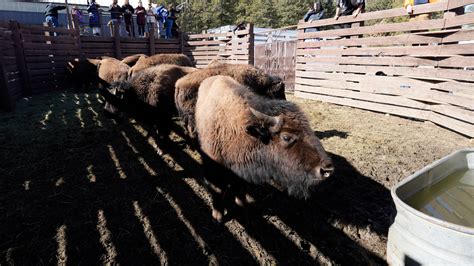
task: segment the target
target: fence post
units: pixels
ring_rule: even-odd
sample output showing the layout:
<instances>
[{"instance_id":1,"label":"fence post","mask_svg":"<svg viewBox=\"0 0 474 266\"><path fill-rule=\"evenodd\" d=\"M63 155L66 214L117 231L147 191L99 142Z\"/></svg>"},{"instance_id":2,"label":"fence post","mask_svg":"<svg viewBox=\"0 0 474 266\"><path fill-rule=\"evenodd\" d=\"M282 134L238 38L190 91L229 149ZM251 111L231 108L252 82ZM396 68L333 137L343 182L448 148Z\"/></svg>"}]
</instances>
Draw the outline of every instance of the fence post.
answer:
<instances>
[{"instance_id":1,"label":"fence post","mask_svg":"<svg viewBox=\"0 0 474 266\"><path fill-rule=\"evenodd\" d=\"M4 66L3 53L1 49L0 50L0 108L2 108L6 110L7 111L12 111L14 108L14 101L11 96L9 88L7 82L8 80L7 73Z\"/></svg>"},{"instance_id":2,"label":"fence post","mask_svg":"<svg viewBox=\"0 0 474 266\"><path fill-rule=\"evenodd\" d=\"M120 35L120 31L118 21L114 20L113 23L113 27L114 33L113 31L114 42L115 54L115 58L120 59L121 59L122 55L121 54L121 50Z\"/></svg>"},{"instance_id":3,"label":"fence post","mask_svg":"<svg viewBox=\"0 0 474 266\"><path fill-rule=\"evenodd\" d=\"M28 70L26 65L25 56L19 29L20 27L18 21L10 21L9 27L12 32L12 37L15 45L16 55L16 60L20 73L20 78L23 94L27 96L31 95L32 91L30 85Z\"/></svg>"},{"instance_id":4,"label":"fence post","mask_svg":"<svg viewBox=\"0 0 474 266\"><path fill-rule=\"evenodd\" d=\"M184 43L186 39L185 37L185 33L184 32L180 32L179 35L180 52L181 53L183 54L185 49L185 47Z\"/></svg>"},{"instance_id":5,"label":"fence post","mask_svg":"<svg viewBox=\"0 0 474 266\"><path fill-rule=\"evenodd\" d=\"M248 64L253 65L254 65L254 26L251 22L247 25L249 42L248 53Z\"/></svg>"},{"instance_id":6,"label":"fence post","mask_svg":"<svg viewBox=\"0 0 474 266\"><path fill-rule=\"evenodd\" d=\"M79 54L79 57L82 58L83 56L82 46L81 37L81 31L80 24L77 17L76 16L72 16L72 20L74 32L74 36L76 39L76 43Z\"/></svg>"},{"instance_id":7,"label":"fence post","mask_svg":"<svg viewBox=\"0 0 474 266\"><path fill-rule=\"evenodd\" d=\"M154 34L156 29L155 28L155 23L151 23L152 27L151 26L151 30L149 30L149 46L150 52L149 50L150 56L151 56L155 54L155 36Z\"/></svg>"}]
</instances>

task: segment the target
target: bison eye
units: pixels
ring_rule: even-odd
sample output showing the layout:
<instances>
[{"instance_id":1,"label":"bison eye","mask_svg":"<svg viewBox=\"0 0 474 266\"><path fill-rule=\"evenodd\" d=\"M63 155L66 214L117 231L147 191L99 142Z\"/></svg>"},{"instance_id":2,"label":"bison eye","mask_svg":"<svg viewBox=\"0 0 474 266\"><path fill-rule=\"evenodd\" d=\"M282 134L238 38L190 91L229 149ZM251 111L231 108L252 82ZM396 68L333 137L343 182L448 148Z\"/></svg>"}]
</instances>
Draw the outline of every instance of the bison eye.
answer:
<instances>
[{"instance_id":1,"label":"bison eye","mask_svg":"<svg viewBox=\"0 0 474 266\"><path fill-rule=\"evenodd\" d=\"M294 137L288 134L282 134L281 139L287 143L288 144L292 143L294 141Z\"/></svg>"}]
</instances>

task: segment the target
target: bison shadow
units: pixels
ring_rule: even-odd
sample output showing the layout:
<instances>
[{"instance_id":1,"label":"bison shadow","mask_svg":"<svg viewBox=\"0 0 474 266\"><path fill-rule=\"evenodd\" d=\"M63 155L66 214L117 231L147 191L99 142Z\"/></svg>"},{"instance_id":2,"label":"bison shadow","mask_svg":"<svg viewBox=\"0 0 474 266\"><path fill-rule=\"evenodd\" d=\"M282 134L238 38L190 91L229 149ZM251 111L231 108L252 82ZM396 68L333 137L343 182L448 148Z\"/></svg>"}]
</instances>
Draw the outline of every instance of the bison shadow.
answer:
<instances>
[{"instance_id":1,"label":"bison shadow","mask_svg":"<svg viewBox=\"0 0 474 266\"><path fill-rule=\"evenodd\" d=\"M325 131L314 131L314 133L320 140L325 139L333 137L338 137L343 139L347 138L349 134L346 132L335 130L329 130Z\"/></svg>"}]
</instances>

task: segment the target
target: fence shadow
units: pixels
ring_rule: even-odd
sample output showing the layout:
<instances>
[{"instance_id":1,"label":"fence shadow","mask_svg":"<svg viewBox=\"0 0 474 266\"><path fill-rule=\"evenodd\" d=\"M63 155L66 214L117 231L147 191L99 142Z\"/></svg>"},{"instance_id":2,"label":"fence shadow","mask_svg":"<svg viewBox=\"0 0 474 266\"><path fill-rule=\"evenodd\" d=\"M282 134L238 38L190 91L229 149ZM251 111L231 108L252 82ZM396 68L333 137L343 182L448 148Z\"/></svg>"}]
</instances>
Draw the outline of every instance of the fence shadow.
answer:
<instances>
[{"instance_id":1,"label":"fence shadow","mask_svg":"<svg viewBox=\"0 0 474 266\"><path fill-rule=\"evenodd\" d=\"M338 171L337 178L308 202L296 201L272 188L249 186L249 193L257 199L257 203L247 208L233 220L217 226L210 215L209 196L201 184L201 163L191 150L184 149L178 132L171 138L159 138L150 130L145 134L147 126L137 122L116 122L104 117L96 94L52 93L35 97L1 120L7 124L0 127L1 141L9 144L2 148L0 162L1 186L0 209L4 215L0 219L0 262L21 264L66 262L76 264L118 263L129 264L148 264L162 262L173 264L208 264L214 261L224 264L286 263L295 264L311 264L324 262L321 257L333 262L384 263L377 255L373 254L330 223L335 219L357 227L366 227L375 221L374 230L384 235L386 227L385 219L378 216L377 208L384 208L385 192L366 177L361 176L344 158L333 155ZM372 203L370 195L381 198L378 204ZM282 230L281 224L286 224L287 228ZM370 204L372 211L363 204Z\"/></svg>"}]
</instances>

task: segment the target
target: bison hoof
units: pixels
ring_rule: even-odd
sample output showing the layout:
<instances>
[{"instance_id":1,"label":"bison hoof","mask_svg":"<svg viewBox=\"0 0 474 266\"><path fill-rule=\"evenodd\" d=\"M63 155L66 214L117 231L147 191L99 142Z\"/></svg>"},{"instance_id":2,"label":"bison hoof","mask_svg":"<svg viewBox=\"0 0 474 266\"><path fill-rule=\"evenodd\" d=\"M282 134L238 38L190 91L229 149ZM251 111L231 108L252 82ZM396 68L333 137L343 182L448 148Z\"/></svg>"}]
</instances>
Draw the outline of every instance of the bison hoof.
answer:
<instances>
[{"instance_id":1,"label":"bison hoof","mask_svg":"<svg viewBox=\"0 0 474 266\"><path fill-rule=\"evenodd\" d=\"M223 219L223 213L215 209L213 209L212 212L212 216L216 222L217 221L218 223L222 223Z\"/></svg>"}]
</instances>

